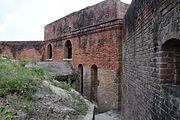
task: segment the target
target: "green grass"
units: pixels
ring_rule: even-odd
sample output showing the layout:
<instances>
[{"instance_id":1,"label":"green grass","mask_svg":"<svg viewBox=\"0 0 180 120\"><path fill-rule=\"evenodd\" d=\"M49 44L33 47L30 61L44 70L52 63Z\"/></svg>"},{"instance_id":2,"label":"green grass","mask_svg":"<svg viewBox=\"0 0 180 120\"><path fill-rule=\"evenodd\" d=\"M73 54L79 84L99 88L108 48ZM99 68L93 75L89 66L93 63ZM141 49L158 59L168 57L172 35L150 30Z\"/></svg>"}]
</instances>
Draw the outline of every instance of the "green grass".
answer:
<instances>
[{"instance_id":1,"label":"green grass","mask_svg":"<svg viewBox=\"0 0 180 120\"><path fill-rule=\"evenodd\" d=\"M11 120L16 115L15 113L17 112L12 111L12 108L21 109L25 110L27 113L31 112L32 108L33 101L35 97L35 92L38 90L41 80L46 78L48 76L48 80L54 78L49 75L48 74L47 76L41 68L33 67L25 67L25 64L28 62L24 60L20 60L15 63L19 63L18 64L14 64L9 61L3 60L1 57L0 59L0 97L4 97L8 95L11 95L16 101L17 102L5 104L4 106L0 106L0 118L3 118L3 120Z\"/></svg>"},{"instance_id":2,"label":"green grass","mask_svg":"<svg viewBox=\"0 0 180 120\"><path fill-rule=\"evenodd\" d=\"M17 112L12 111L10 110L11 106L10 104L5 104L4 106L0 107L0 115L1 119L8 120L13 120L13 117L17 115Z\"/></svg>"},{"instance_id":3,"label":"green grass","mask_svg":"<svg viewBox=\"0 0 180 120\"><path fill-rule=\"evenodd\" d=\"M38 80L42 79L44 77L44 73L42 69L38 68L28 68L21 65L12 64L12 63L5 61L4 62L1 58L0 63L0 96L2 97L8 94L15 94L19 96L22 96L30 100L34 98L33 93L38 89L37 84L38 84Z\"/></svg>"},{"instance_id":4,"label":"green grass","mask_svg":"<svg viewBox=\"0 0 180 120\"><path fill-rule=\"evenodd\" d=\"M53 78L53 81L51 78L51 83L52 81L53 85L59 87L68 91L69 91L70 94L73 100L72 101L72 107L78 112L82 115L86 115L87 113L88 108L87 107L85 103L85 101L84 97L83 97L79 95L78 95L72 91L71 92L72 87L71 89L71 84L70 83L58 81ZM68 97L67 99L69 99Z\"/></svg>"},{"instance_id":5,"label":"green grass","mask_svg":"<svg viewBox=\"0 0 180 120\"><path fill-rule=\"evenodd\" d=\"M72 104L74 109L82 115L86 115L88 110L88 109L85 102L85 98L83 96L79 95L78 95L72 91L71 90L70 95L71 95L73 99Z\"/></svg>"},{"instance_id":6,"label":"green grass","mask_svg":"<svg viewBox=\"0 0 180 120\"><path fill-rule=\"evenodd\" d=\"M87 113L88 108L86 106L84 102L84 101L81 100L77 98L77 99L73 101L73 108L78 112L83 115L86 115Z\"/></svg>"},{"instance_id":7,"label":"green grass","mask_svg":"<svg viewBox=\"0 0 180 120\"><path fill-rule=\"evenodd\" d=\"M25 64L28 62L24 60L19 60L17 63L19 64L14 64L9 61L6 61L0 58L0 97L6 97L4 96L10 95L14 96L16 100L20 101L16 103L12 103L2 106L0 106L0 118L2 118L5 120L12 120L15 115L16 117L16 111L10 111L12 110L11 108L22 109L26 111L28 113L32 111L32 107L33 101L35 97L35 93L38 89L40 84L43 79L51 81L53 85L59 87L68 91L71 91L71 84L66 82L62 82L55 80L55 77L48 74L45 74L43 70L41 68L35 67L25 67ZM84 115L87 113L87 108L84 101L84 98L80 96L76 96L75 94L70 94L73 98L73 108L81 114Z\"/></svg>"},{"instance_id":8,"label":"green grass","mask_svg":"<svg viewBox=\"0 0 180 120\"><path fill-rule=\"evenodd\" d=\"M24 67L29 61L20 59L18 62L19 65Z\"/></svg>"},{"instance_id":9,"label":"green grass","mask_svg":"<svg viewBox=\"0 0 180 120\"><path fill-rule=\"evenodd\" d=\"M72 90L71 89L71 87L70 83L58 81L56 80L51 81L53 82L53 85L59 87L68 91Z\"/></svg>"}]
</instances>

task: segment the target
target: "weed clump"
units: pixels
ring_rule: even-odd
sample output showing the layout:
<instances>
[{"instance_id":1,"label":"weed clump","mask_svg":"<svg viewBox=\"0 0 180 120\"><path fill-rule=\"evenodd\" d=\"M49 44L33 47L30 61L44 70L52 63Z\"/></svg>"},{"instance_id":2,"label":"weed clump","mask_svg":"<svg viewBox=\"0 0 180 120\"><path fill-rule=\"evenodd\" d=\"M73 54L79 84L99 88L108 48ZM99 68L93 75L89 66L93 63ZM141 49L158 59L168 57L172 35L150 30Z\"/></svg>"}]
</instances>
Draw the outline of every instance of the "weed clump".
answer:
<instances>
[{"instance_id":1,"label":"weed clump","mask_svg":"<svg viewBox=\"0 0 180 120\"><path fill-rule=\"evenodd\" d=\"M5 104L2 106L0 106L0 118L4 119L5 120L9 120L14 119L12 118L18 114L14 108L21 109L23 109L30 113L31 110L33 101L35 97L35 93L38 89L39 88L39 84L41 81L41 80L45 78L45 74L43 70L40 68L33 67L29 68L30 67L25 67L26 61L24 61L22 60L15 63L13 63L9 60L7 60L0 58L0 96L1 98L11 95L9 96L13 96L13 99L17 100L15 103L15 100L13 104L12 102L10 103Z\"/></svg>"},{"instance_id":2,"label":"weed clump","mask_svg":"<svg viewBox=\"0 0 180 120\"><path fill-rule=\"evenodd\" d=\"M27 61L23 60L16 61L12 63L11 60L4 59L0 58L0 98L12 97L13 98L10 102L2 104L0 104L0 118L3 120L13 120L17 115L19 110L23 111L27 113L31 113L32 109L33 103L36 99L35 93L37 90L42 88L41 83L42 80L49 80L55 86L59 87L68 91L68 92L71 96L72 100L72 104L71 104L74 109L81 114L84 115L87 113L87 109L88 109L86 105L83 97L74 93L70 83L66 82L57 81L54 76L45 73L42 68L36 67L24 67L27 63Z\"/></svg>"},{"instance_id":3,"label":"weed clump","mask_svg":"<svg viewBox=\"0 0 180 120\"><path fill-rule=\"evenodd\" d=\"M71 89L71 84L66 82L56 81L58 80L53 80L52 83L53 81L53 85L59 87L68 91L72 90Z\"/></svg>"},{"instance_id":4,"label":"weed clump","mask_svg":"<svg viewBox=\"0 0 180 120\"><path fill-rule=\"evenodd\" d=\"M9 94L15 94L19 96L22 96L30 100L32 100L34 96L33 95L34 92L38 89L37 84L38 86L38 80L42 79L44 75L44 73L42 69L38 68L28 68L20 65L9 63L11 62L5 61L4 62L1 58L0 63L0 97L2 97Z\"/></svg>"}]
</instances>

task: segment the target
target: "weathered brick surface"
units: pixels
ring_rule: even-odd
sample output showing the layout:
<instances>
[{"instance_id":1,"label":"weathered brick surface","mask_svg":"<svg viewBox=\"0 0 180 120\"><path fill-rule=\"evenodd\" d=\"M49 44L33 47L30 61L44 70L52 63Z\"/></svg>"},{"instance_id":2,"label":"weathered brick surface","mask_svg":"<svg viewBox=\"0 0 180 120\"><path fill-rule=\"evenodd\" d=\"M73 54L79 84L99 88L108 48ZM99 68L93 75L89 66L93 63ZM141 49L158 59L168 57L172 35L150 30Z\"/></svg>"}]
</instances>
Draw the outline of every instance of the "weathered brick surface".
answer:
<instances>
[{"instance_id":1,"label":"weathered brick surface","mask_svg":"<svg viewBox=\"0 0 180 120\"><path fill-rule=\"evenodd\" d=\"M179 48L180 32L180 0L133 0L125 16L125 38L123 41L123 69L122 92L122 114L124 120L180 120L180 95L179 74L179 54L180 46Z\"/></svg>"},{"instance_id":2,"label":"weathered brick surface","mask_svg":"<svg viewBox=\"0 0 180 120\"><path fill-rule=\"evenodd\" d=\"M53 40L46 41L45 50L46 51L44 55L46 59L47 57L47 47L50 43L51 44L53 49L53 56L51 61L64 61L65 57L65 44L67 40L70 40L72 44L72 60L71 62L77 69L79 64L83 65L84 71L83 75L84 81L84 90L83 95L87 96L90 100L91 96L91 66L95 64L98 68L98 76L99 84L97 92L97 96L99 108L99 111L104 111L112 109L116 109L120 108L120 88L119 90L120 85L119 72L121 72L121 64L120 60L122 55L118 52L121 48L122 34L122 20L117 20L112 22L98 26L83 30L75 32L66 36L53 41ZM46 61L50 61L45 59L44 59Z\"/></svg>"},{"instance_id":3,"label":"weathered brick surface","mask_svg":"<svg viewBox=\"0 0 180 120\"><path fill-rule=\"evenodd\" d=\"M74 67L78 69L78 65L81 64L84 69L83 75L84 81L84 86L83 95L88 97L89 99L92 98L91 92L92 82L92 77L91 73L93 73L91 69L93 65L97 65L97 80L96 84L98 84L97 89L97 100L99 107L99 111L103 111L120 108L120 75L122 71L121 53L122 49L121 43L122 41L123 18L126 11L129 5L123 3L118 0L105 0L93 6L91 6L71 14L45 26L44 34L45 41L41 42L2 42L2 46L4 50L1 55L4 55L6 52L6 55L11 56L15 58L30 58L33 56L42 56L39 60L43 61L54 62L60 62L65 61L67 49L66 51L65 45L68 40L71 41L72 47L72 61L69 63L72 63ZM52 48L52 59L48 57L48 45L51 44ZM80 81L76 81L76 85L79 85Z\"/></svg>"},{"instance_id":4,"label":"weathered brick surface","mask_svg":"<svg viewBox=\"0 0 180 120\"><path fill-rule=\"evenodd\" d=\"M102 22L116 18L123 18L126 11L128 7L128 5L123 3L118 0L106 0L97 4L86 8L68 15L45 26L45 30L44 32L45 34L44 39L47 40L54 39L64 35L66 33L71 33L69 32L83 27L84 27Z\"/></svg>"},{"instance_id":5,"label":"weathered brick surface","mask_svg":"<svg viewBox=\"0 0 180 120\"><path fill-rule=\"evenodd\" d=\"M14 58L19 59L24 59L36 61L42 61L44 48L43 49L44 42L40 41L19 41L7 42L4 41L0 42L0 56L5 56Z\"/></svg>"},{"instance_id":6,"label":"weathered brick surface","mask_svg":"<svg viewBox=\"0 0 180 120\"><path fill-rule=\"evenodd\" d=\"M67 40L70 40L72 45L72 60L71 62L77 69L80 64L83 66L84 70L83 76L84 80L84 90L83 95L87 96L90 100L91 96L92 98L91 93L91 69L92 65L96 65L98 69L98 77L99 85L97 88L97 100L99 107L99 111L105 111L111 109L115 109L120 108L120 77L122 65L121 64L121 49L123 23L122 19L116 19L119 18L123 18L126 11L129 5L123 3L118 0L106 0L91 7L88 7L77 12L75 12L67 16L47 25L45 28L45 53L44 55L47 59L47 48L48 44L51 44L53 48L53 56L51 61L64 61L65 57L65 44ZM46 61L50 61L45 59L44 59Z\"/></svg>"}]
</instances>

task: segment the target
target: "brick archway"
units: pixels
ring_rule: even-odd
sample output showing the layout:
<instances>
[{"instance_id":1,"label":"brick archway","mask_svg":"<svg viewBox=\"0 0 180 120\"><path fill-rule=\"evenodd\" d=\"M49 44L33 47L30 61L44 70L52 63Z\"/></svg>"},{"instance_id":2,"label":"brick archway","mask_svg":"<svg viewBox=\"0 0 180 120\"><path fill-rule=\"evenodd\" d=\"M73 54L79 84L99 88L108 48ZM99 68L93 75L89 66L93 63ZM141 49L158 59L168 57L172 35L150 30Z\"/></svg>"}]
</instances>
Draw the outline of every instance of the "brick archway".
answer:
<instances>
[{"instance_id":1,"label":"brick archway","mask_svg":"<svg viewBox=\"0 0 180 120\"><path fill-rule=\"evenodd\" d=\"M175 39L171 39L171 40L166 41L162 46L160 57L161 57L160 63L158 65L160 72L159 70L159 75L161 82L161 83L165 83L176 84L180 85L180 40Z\"/></svg>"},{"instance_id":2,"label":"brick archway","mask_svg":"<svg viewBox=\"0 0 180 120\"><path fill-rule=\"evenodd\" d=\"M52 59L52 45L50 43L47 48L47 59Z\"/></svg>"},{"instance_id":3,"label":"brick archway","mask_svg":"<svg viewBox=\"0 0 180 120\"><path fill-rule=\"evenodd\" d=\"M66 40L65 47L65 58L68 59L72 59L72 45L70 40L68 40L67 42Z\"/></svg>"}]
</instances>

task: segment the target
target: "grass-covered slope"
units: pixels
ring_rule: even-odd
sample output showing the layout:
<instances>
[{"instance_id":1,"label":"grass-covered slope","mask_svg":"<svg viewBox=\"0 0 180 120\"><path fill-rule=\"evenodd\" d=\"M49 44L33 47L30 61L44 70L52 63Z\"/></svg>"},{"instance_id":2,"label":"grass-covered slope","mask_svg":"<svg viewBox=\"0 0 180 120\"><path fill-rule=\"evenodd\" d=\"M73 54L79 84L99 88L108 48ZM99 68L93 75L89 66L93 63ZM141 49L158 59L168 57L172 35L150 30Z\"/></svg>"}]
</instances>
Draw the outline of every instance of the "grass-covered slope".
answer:
<instances>
[{"instance_id":1,"label":"grass-covered slope","mask_svg":"<svg viewBox=\"0 0 180 120\"><path fill-rule=\"evenodd\" d=\"M48 76L44 73L42 69L38 68L30 68L24 67L25 63L25 62L21 60L17 61L10 60L2 58L0 58L0 104L0 120L11 120L17 115L17 111L21 109L29 113L32 106L33 101L35 97L35 92L38 90L41 80Z\"/></svg>"},{"instance_id":2,"label":"grass-covered slope","mask_svg":"<svg viewBox=\"0 0 180 120\"><path fill-rule=\"evenodd\" d=\"M42 81L47 80L49 80L51 84L61 88L62 88L70 92L72 88L71 88L70 84L66 83L63 83L55 80L53 76L46 74L41 68L29 67L25 67L26 62L21 60L19 61L5 60L1 58L0 59L0 120L16 120L20 119L19 117L18 117L21 113L21 119L31 119L33 117L35 117L35 119L44 119L48 117L48 114L50 119L51 119L50 115L58 116L57 115L61 115L62 119L64 119L64 116L71 116L72 112L72 110L70 109L69 114L63 107L67 108L71 108L75 111L75 113L84 115L85 113L86 115L87 108L85 105L84 100L79 98L83 98L84 97L79 97L73 94L69 94L73 99L72 103L68 103L68 104L62 100L53 93L47 88L44 88L44 86L42 86ZM55 112L51 114L48 113L46 117L46 112L47 112L53 108ZM57 112L56 107L56 106L61 106L64 109L59 109ZM65 110L64 114L61 110ZM60 116L56 119L60 120ZM51 103L50 105L46 106L46 104L48 104ZM40 109L44 109L44 111L42 110L37 110ZM60 99L57 102L56 99ZM56 115L55 113L59 113ZM52 117L54 120L55 118ZM54 102L51 101L56 101Z\"/></svg>"},{"instance_id":3,"label":"grass-covered slope","mask_svg":"<svg viewBox=\"0 0 180 120\"><path fill-rule=\"evenodd\" d=\"M10 61L6 61L2 59L0 59L0 96L2 97L9 94L13 94L19 96L21 96L30 100L32 100L34 96L33 93L38 89L38 85L41 79L42 79L46 76L45 75L42 69L38 68L28 68L21 65L18 65L18 63L14 64L13 65ZM20 62L19 64L21 64Z\"/></svg>"}]
</instances>

